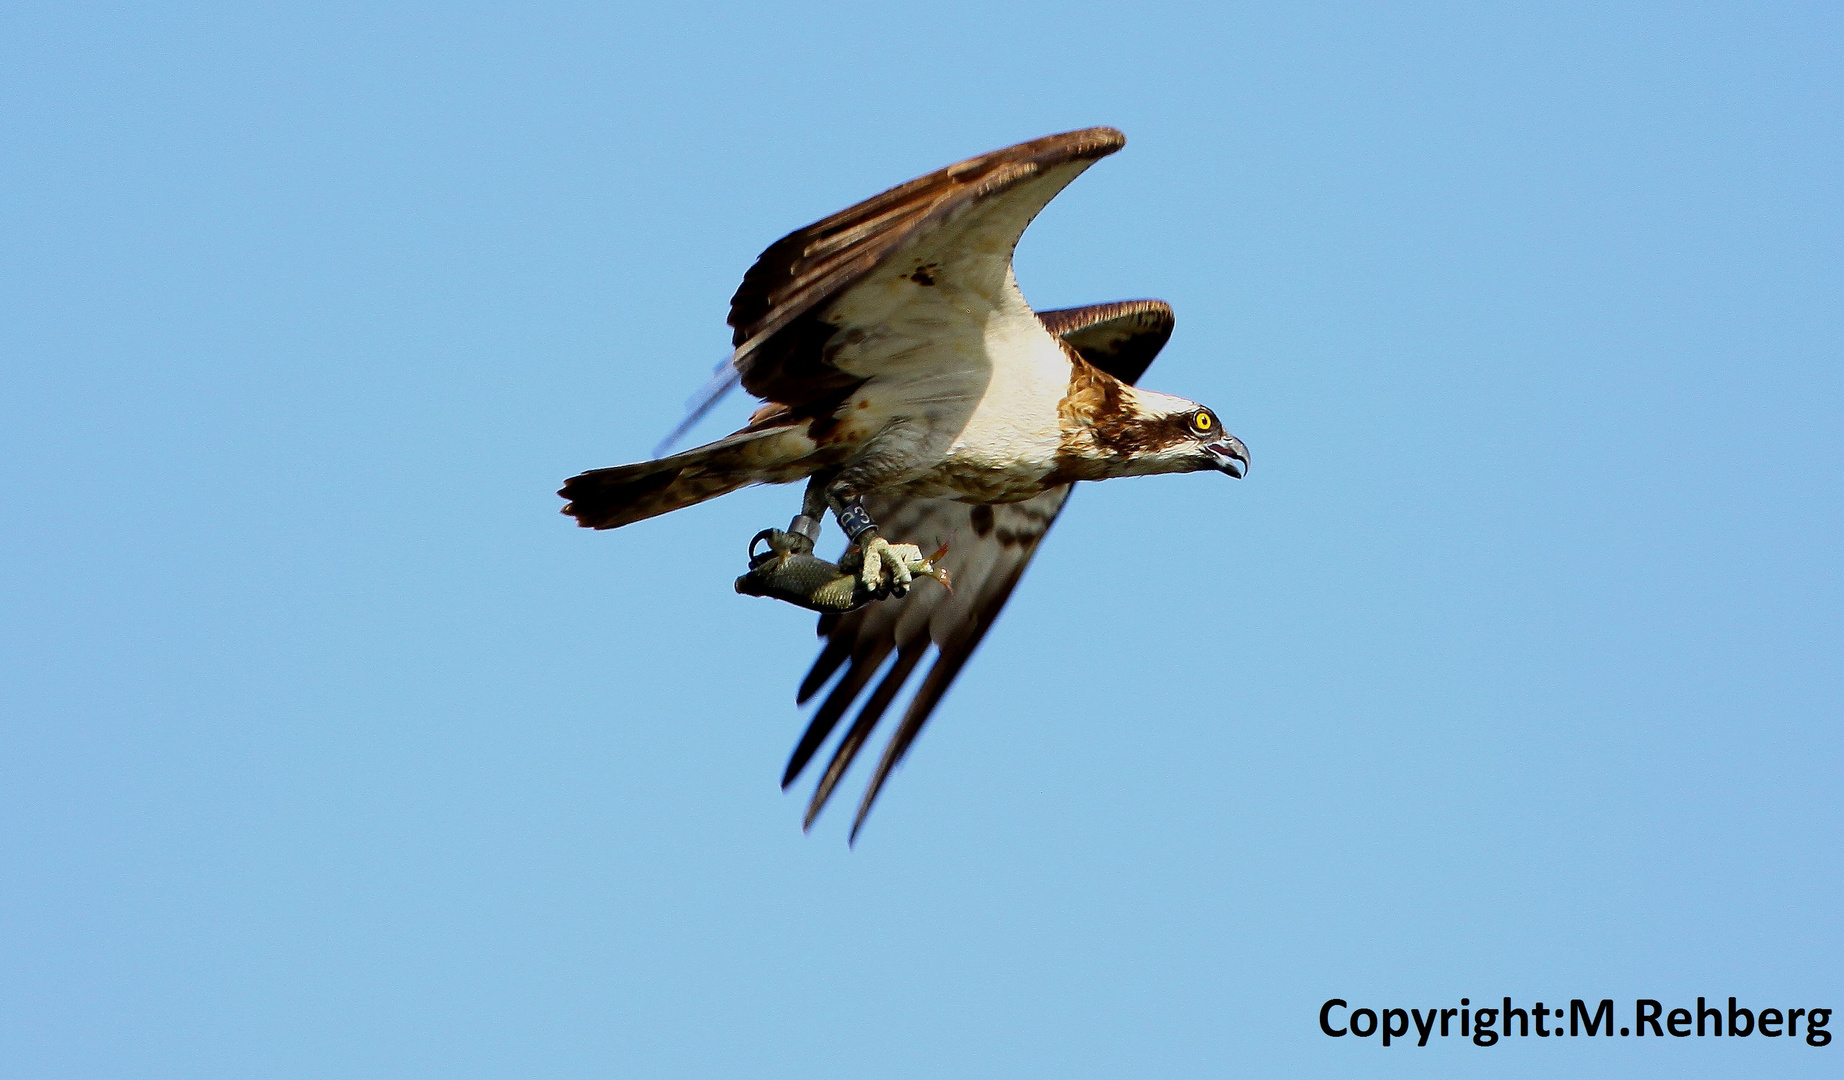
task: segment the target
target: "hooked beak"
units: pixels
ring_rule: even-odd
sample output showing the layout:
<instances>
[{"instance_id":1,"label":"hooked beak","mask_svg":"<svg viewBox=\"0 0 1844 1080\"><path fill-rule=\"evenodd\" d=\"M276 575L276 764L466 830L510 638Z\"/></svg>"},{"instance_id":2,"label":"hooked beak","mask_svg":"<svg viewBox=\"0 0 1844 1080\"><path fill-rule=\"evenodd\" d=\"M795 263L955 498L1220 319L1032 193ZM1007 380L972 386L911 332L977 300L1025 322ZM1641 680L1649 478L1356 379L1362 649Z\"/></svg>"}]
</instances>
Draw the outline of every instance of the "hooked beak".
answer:
<instances>
[{"instance_id":1,"label":"hooked beak","mask_svg":"<svg viewBox=\"0 0 1844 1080\"><path fill-rule=\"evenodd\" d=\"M1250 461L1246 446L1238 439L1233 436L1227 436L1221 441L1207 445L1206 450L1212 455L1216 468L1234 478L1241 478L1247 471Z\"/></svg>"}]
</instances>

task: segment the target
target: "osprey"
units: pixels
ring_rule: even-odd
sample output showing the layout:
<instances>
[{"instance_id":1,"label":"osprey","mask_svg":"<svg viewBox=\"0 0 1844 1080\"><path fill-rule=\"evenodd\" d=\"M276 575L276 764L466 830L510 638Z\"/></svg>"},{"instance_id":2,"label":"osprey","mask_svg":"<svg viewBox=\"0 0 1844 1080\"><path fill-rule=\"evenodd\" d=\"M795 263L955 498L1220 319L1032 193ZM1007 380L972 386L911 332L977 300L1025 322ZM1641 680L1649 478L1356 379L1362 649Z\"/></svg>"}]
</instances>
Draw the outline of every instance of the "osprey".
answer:
<instances>
[{"instance_id":1,"label":"osprey","mask_svg":"<svg viewBox=\"0 0 1844 1080\"><path fill-rule=\"evenodd\" d=\"M892 189L778 240L762 253L731 300L731 377L704 404L705 409L734 381L765 402L739 431L707 445L652 461L583 473L564 482L565 512L590 529L614 528L695 504L750 484L807 481L803 504L784 535L798 551L810 552L830 509L862 564L862 584L879 602L819 620L826 646L798 690L803 705L844 665L845 671L794 749L781 784L791 785L886 660L896 658L839 744L808 805L809 827L892 700L933 643L940 654L905 713L858 807L853 840L884 783L1002 607L1076 481L1209 470L1240 478L1250 456L1207 407L1133 385L1173 332L1173 312L1164 302L1146 299L1035 313L1016 284L1011 259L1022 232L1045 205L1091 163L1125 145L1120 131L1099 127L1041 138L967 160ZM943 544L957 590L914 582L927 563L917 553Z\"/></svg>"}]
</instances>

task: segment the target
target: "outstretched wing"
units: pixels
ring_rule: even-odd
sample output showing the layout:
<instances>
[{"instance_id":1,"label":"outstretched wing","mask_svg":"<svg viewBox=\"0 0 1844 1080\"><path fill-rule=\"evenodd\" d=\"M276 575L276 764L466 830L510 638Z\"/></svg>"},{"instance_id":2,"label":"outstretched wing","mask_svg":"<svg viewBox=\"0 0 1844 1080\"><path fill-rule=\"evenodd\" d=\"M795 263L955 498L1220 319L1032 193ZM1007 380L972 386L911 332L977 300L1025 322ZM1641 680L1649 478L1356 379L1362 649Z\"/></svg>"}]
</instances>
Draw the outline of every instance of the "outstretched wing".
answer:
<instances>
[{"instance_id":1,"label":"outstretched wing","mask_svg":"<svg viewBox=\"0 0 1844 1080\"><path fill-rule=\"evenodd\" d=\"M678 425L653 449L653 458L662 458L721 401L738 385L739 377L729 357L725 357L714 369L706 384L686 402L687 412Z\"/></svg>"},{"instance_id":2,"label":"outstretched wing","mask_svg":"<svg viewBox=\"0 0 1844 1080\"><path fill-rule=\"evenodd\" d=\"M932 379L931 398L978 397L993 363L1020 362L1020 357L989 357L984 343L993 318L1031 319L1011 273L1011 255L1023 231L1049 200L1093 162L1125 145L1115 129L1100 127L1041 138L964 161L906 183L785 237L764 250L733 297L728 322L733 328L734 364L748 392L795 409L835 402L870 377L900 373Z\"/></svg>"},{"instance_id":3,"label":"outstretched wing","mask_svg":"<svg viewBox=\"0 0 1844 1080\"><path fill-rule=\"evenodd\" d=\"M727 323L733 327L733 354L718 366L708 384L688 404L688 415L654 450L662 456L737 385L788 408L827 404L843 396L914 343L883 341L881 350L840 349L861 344L877 326L856 326L849 294L901 254L922 256L889 275L868 307L877 310L936 295L915 292L947 282L947 291L964 294L969 284L988 294L1016 293L1010 282L1010 259L1021 233L1047 202L1094 160L1120 149L1126 139L1115 129L1100 127L1049 136L972 158L911 181L781 238L760 255L733 296ZM945 329L937 311L921 314L939 341ZM968 308L962 294L956 316L985 316L984 304Z\"/></svg>"},{"instance_id":4,"label":"outstretched wing","mask_svg":"<svg viewBox=\"0 0 1844 1080\"><path fill-rule=\"evenodd\" d=\"M1158 300L1130 300L1082 307L1039 312L1038 316L1048 329L1076 349L1089 363L1129 384L1135 384L1169 339L1175 326L1174 313L1168 304Z\"/></svg>"},{"instance_id":5,"label":"outstretched wing","mask_svg":"<svg viewBox=\"0 0 1844 1080\"><path fill-rule=\"evenodd\" d=\"M821 616L818 631L827 643L798 690L798 703L808 702L843 666L845 672L813 716L790 759L782 781L784 789L796 779L887 660L896 657L837 746L809 804L804 824L811 825L881 718L932 645L939 654L904 713L859 804L851 835L854 840L883 786L997 616L1068 497L1070 486L1062 486L1023 502L985 506L947 500L870 496L864 502L884 531L930 551L947 543L946 565L955 584L952 593L922 581L904 598L883 601L848 614ZM1171 335L1174 320L1170 307L1158 300L1139 300L1038 313L1045 326L1077 349L1091 363L1128 383L1136 382Z\"/></svg>"},{"instance_id":6,"label":"outstretched wing","mask_svg":"<svg viewBox=\"0 0 1844 1080\"><path fill-rule=\"evenodd\" d=\"M929 583L917 584L906 598L881 602L849 614L822 616L818 631L828 641L800 688L797 701L805 704L843 664L846 672L818 709L788 763L782 786L790 785L892 654L896 661L868 699L839 744L810 801L804 824L810 827L886 709L933 644L940 653L904 715L861 802L852 832L854 838L881 786L997 616L1070 492L1065 485L1021 503L977 507L942 499L865 499L881 526L929 550L946 542L950 548L942 561L955 582L952 593Z\"/></svg>"}]
</instances>

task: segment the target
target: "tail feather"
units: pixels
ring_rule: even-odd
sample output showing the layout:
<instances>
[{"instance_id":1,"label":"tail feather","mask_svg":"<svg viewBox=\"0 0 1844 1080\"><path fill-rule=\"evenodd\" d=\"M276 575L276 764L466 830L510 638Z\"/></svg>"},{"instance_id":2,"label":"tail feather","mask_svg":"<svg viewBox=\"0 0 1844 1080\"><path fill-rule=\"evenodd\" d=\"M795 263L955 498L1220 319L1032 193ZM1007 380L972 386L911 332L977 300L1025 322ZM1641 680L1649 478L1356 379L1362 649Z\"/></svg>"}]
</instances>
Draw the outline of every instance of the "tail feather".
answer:
<instances>
[{"instance_id":1,"label":"tail feather","mask_svg":"<svg viewBox=\"0 0 1844 1080\"><path fill-rule=\"evenodd\" d=\"M696 504L756 482L784 482L797 476L781 474L787 464L763 444L765 440L788 433L783 427L744 431L719 441L662 459L585 472L566 481L558 494L569 501L561 512L576 518L581 527L611 529Z\"/></svg>"}]
</instances>

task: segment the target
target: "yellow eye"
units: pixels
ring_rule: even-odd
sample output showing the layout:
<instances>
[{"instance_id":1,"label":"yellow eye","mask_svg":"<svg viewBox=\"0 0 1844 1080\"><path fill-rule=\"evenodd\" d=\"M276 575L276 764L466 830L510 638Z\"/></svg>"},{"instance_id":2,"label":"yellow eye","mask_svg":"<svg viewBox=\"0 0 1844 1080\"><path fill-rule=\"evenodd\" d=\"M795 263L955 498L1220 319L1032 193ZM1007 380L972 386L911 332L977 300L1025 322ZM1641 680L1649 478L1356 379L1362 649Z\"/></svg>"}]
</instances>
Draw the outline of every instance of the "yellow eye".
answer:
<instances>
[{"instance_id":1,"label":"yellow eye","mask_svg":"<svg viewBox=\"0 0 1844 1080\"><path fill-rule=\"evenodd\" d=\"M1192 426L1194 431L1201 434L1210 432L1214 426L1214 418L1206 411L1200 410L1192 416Z\"/></svg>"}]
</instances>

